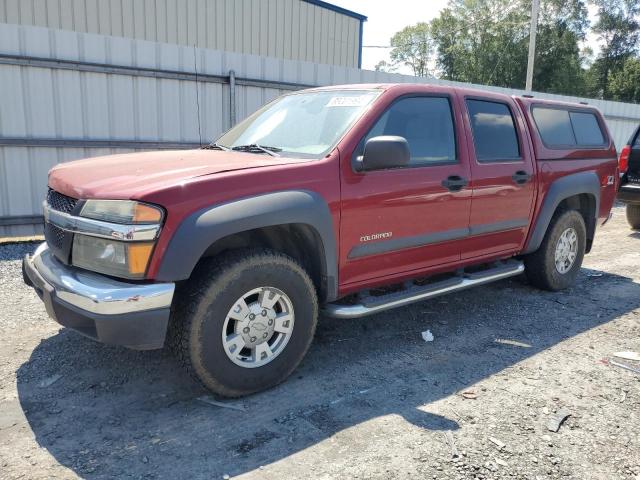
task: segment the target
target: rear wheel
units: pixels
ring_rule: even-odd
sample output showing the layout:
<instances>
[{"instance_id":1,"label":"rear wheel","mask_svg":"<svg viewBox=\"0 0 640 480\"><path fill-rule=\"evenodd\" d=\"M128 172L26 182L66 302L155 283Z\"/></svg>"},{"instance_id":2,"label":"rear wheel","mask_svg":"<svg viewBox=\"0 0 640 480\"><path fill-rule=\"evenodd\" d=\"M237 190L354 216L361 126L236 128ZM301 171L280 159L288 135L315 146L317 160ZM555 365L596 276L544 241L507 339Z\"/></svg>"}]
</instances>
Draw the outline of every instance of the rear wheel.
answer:
<instances>
[{"instance_id":1,"label":"rear wheel","mask_svg":"<svg viewBox=\"0 0 640 480\"><path fill-rule=\"evenodd\" d=\"M636 204L627 204L626 209L626 214L627 220L631 227L636 230L640 230L640 205Z\"/></svg>"},{"instance_id":2,"label":"rear wheel","mask_svg":"<svg viewBox=\"0 0 640 480\"><path fill-rule=\"evenodd\" d=\"M584 220L581 214L574 210L556 213L552 219L542 243L537 251L525 257L525 270L527 277L531 283L539 288L554 291L561 290L573 285L580 270L584 255L586 243L586 229Z\"/></svg>"},{"instance_id":3,"label":"rear wheel","mask_svg":"<svg viewBox=\"0 0 640 480\"><path fill-rule=\"evenodd\" d=\"M314 335L318 311L316 292L312 282L303 268L292 259L279 253L263 250L237 252L223 258L216 258L202 265L192 279L181 289L172 320L172 344L179 358L190 373L212 392L225 396L234 397L250 394L272 387L287 378L302 360Z\"/></svg>"}]
</instances>

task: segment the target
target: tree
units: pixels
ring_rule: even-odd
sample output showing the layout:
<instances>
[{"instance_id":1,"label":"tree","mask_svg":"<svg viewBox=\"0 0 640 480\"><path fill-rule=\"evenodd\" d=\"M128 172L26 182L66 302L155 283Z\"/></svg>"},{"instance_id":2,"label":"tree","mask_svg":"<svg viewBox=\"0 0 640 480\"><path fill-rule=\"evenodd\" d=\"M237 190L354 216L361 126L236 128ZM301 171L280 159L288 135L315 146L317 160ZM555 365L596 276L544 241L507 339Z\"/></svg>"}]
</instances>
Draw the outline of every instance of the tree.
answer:
<instances>
[{"instance_id":1,"label":"tree","mask_svg":"<svg viewBox=\"0 0 640 480\"><path fill-rule=\"evenodd\" d=\"M415 76L427 76L429 72L429 64L434 51L434 48L429 25L423 22L413 26L409 26L398 32L391 38L390 43L393 48L390 53L391 61L396 65L400 64L411 67Z\"/></svg>"},{"instance_id":2,"label":"tree","mask_svg":"<svg viewBox=\"0 0 640 480\"><path fill-rule=\"evenodd\" d=\"M384 72L393 72L396 68L391 64L384 60L380 60L374 67L375 71Z\"/></svg>"},{"instance_id":3,"label":"tree","mask_svg":"<svg viewBox=\"0 0 640 480\"><path fill-rule=\"evenodd\" d=\"M445 79L523 89L525 82L530 22L531 0L450 0L448 6L431 23L432 36L437 50L436 63L440 75ZM579 45L585 37L585 31L588 24L587 10L583 0L542 0L538 26L536 61L534 75L534 90L575 94L584 91L584 75Z\"/></svg>"},{"instance_id":4,"label":"tree","mask_svg":"<svg viewBox=\"0 0 640 480\"><path fill-rule=\"evenodd\" d=\"M431 24L433 38L437 48L436 64L442 77L451 80L509 87L520 87L524 85L526 69L528 15L524 0L450 0L449 4Z\"/></svg>"},{"instance_id":5,"label":"tree","mask_svg":"<svg viewBox=\"0 0 640 480\"><path fill-rule=\"evenodd\" d=\"M467 73L469 59L467 57L468 52L463 42L459 41L458 33L461 26L450 7L442 10L439 16L431 21L431 25L432 35L437 48L436 64L439 70L440 75L443 79L450 80L462 80L468 77Z\"/></svg>"},{"instance_id":6,"label":"tree","mask_svg":"<svg viewBox=\"0 0 640 480\"><path fill-rule=\"evenodd\" d=\"M636 58L628 58L625 62L623 68L616 72L612 73L609 81L608 88L612 99L620 101L640 103L640 59Z\"/></svg>"},{"instance_id":7,"label":"tree","mask_svg":"<svg viewBox=\"0 0 640 480\"><path fill-rule=\"evenodd\" d=\"M415 75L426 75L432 72L443 79L512 88L524 88L526 73L530 24L531 0L449 0L448 6L428 24L422 23L406 28L395 34L391 41L393 48L391 53L392 65L410 65ZM600 98L635 98L622 73L635 76L636 64L627 60L637 58L640 35L640 0L545 0L541 0L534 71L533 90L561 94L596 96ZM602 43L602 47L595 59L591 48L583 48L589 26L587 1L598 7L598 19L593 28ZM386 69L390 66L382 63L377 68ZM615 78L615 94L612 86Z\"/></svg>"},{"instance_id":8,"label":"tree","mask_svg":"<svg viewBox=\"0 0 640 480\"><path fill-rule=\"evenodd\" d=\"M547 0L542 2L540 14L536 50L536 60L534 70L534 90L545 92L578 95L586 95L586 80L583 65L588 61L589 49L581 53L580 44L586 37L586 31L589 23L587 9L583 0Z\"/></svg>"},{"instance_id":9,"label":"tree","mask_svg":"<svg viewBox=\"0 0 640 480\"><path fill-rule=\"evenodd\" d=\"M598 19L592 30L598 35L603 44L601 51L591 67L593 79L593 89L591 94L606 99L610 98L609 83L611 76L621 71L625 66L627 60L636 54L640 32L640 25L637 18L640 13L640 0L593 0L593 4L598 7Z\"/></svg>"}]
</instances>

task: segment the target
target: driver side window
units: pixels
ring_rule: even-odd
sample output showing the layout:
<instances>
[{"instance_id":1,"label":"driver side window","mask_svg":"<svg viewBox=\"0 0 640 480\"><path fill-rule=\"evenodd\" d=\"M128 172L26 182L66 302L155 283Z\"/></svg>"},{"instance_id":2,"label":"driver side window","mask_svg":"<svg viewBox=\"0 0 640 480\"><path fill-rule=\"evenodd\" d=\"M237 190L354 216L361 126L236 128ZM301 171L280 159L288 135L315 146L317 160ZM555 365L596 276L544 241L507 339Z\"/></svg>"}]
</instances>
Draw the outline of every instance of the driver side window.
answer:
<instances>
[{"instance_id":1,"label":"driver side window","mask_svg":"<svg viewBox=\"0 0 640 480\"><path fill-rule=\"evenodd\" d=\"M358 155L362 155L366 141L377 136L386 135L401 136L407 140L411 156L409 166L413 167L457 163L454 125L451 106L448 97L407 97L399 100L392 104L379 119L360 143L357 150Z\"/></svg>"}]
</instances>

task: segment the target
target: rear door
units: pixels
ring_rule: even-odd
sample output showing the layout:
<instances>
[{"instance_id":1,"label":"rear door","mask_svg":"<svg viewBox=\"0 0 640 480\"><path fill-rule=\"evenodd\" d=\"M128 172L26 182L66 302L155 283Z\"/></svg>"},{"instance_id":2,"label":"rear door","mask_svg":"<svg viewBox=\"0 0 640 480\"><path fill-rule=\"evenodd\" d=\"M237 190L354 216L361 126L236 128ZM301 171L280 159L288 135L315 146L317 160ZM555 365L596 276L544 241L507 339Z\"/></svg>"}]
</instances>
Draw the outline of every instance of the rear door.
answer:
<instances>
[{"instance_id":1,"label":"rear door","mask_svg":"<svg viewBox=\"0 0 640 480\"><path fill-rule=\"evenodd\" d=\"M472 187L472 196L470 218L470 236L462 252L462 258L471 258L500 253L506 254L519 250L525 241L532 212L535 192L533 156L524 120L518 107L512 99L501 96L463 96L466 111L465 120L468 134L467 143L470 156Z\"/></svg>"}]
</instances>

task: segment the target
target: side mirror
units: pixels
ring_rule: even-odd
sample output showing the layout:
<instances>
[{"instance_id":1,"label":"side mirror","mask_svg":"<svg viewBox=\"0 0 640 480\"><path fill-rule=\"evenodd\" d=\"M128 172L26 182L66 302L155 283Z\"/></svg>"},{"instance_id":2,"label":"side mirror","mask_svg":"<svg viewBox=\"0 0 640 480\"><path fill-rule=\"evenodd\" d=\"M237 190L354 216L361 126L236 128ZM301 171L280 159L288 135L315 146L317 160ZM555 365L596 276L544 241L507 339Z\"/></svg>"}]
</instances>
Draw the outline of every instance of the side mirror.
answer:
<instances>
[{"instance_id":1,"label":"side mirror","mask_svg":"<svg viewBox=\"0 0 640 480\"><path fill-rule=\"evenodd\" d=\"M403 137L397 136L379 136L369 139L365 144L364 153L357 165L361 168L355 168L360 171L364 171L397 168L407 166L410 162L410 152L407 140Z\"/></svg>"}]
</instances>

